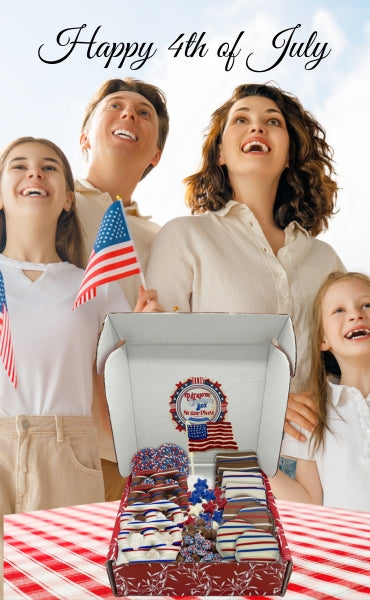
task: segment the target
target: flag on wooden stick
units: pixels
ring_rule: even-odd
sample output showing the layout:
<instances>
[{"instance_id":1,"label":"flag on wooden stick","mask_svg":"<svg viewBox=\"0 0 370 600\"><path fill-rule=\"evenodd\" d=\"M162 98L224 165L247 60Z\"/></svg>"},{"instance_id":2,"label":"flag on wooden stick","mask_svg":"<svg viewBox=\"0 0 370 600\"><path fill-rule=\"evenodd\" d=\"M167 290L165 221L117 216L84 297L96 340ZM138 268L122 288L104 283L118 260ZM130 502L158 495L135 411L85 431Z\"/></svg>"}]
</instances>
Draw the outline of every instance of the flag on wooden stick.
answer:
<instances>
[{"instance_id":1,"label":"flag on wooden stick","mask_svg":"<svg viewBox=\"0 0 370 600\"><path fill-rule=\"evenodd\" d=\"M97 287L109 282L137 274L142 274L140 265L133 241L130 234L121 200L116 200L109 206L104 215L100 225L93 249L90 256L80 288L73 306L73 309L95 297Z\"/></svg>"}]
</instances>

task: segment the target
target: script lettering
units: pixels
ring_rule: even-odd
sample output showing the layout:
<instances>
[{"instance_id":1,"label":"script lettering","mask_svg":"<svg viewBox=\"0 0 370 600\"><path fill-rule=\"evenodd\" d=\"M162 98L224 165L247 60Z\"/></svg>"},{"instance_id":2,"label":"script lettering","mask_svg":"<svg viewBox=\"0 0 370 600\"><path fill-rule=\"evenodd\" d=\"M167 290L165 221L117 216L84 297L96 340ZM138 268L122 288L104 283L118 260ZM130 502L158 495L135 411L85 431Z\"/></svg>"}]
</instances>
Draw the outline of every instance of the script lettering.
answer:
<instances>
[{"instance_id":1,"label":"script lettering","mask_svg":"<svg viewBox=\"0 0 370 600\"><path fill-rule=\"evenodd\" d=\"M57 46L66 48L67 52L60 57L55 59L50 59L45 57L44 43L38 48L38 55L41 61L48 64L58 64L69 58L77 46L86 46L86 55L88 59L99 58L103 57L107 59L103 67L106 68L110 65L112 60L120 59L117 68L121 68L126 63L126 59L136 59L128 63L131 70L138 70L151 58L155 55L156 51L153 42L148 43L130 42L108 42L104 41L99 44L96 38L100 32L101 26L98 26L90 38L86 40L80 39L82 31L86 28L86 23L78 27L74 27L65 29L59 32L56 38Z\"/></svg>"},{"instance_id":2,"label":"script lettering","mask_svg":"<svg viewBox=\"0 0 370 600\"><path fill-rule=\"evenodd\" d=\"M312 32L307 42L298 43L292 40L295 33L302 25L298 24L294 27L288 28L278 33L272 40L272 46L276 49L282 49L282 51L274 63L269 67L262 69L256 69L251 66L251 58L254 53L250 53L246 60L246 65L248 69L254 72L265 72L271 70L279 65L286 56L302 58L303 57L309 58L315 57L305 63L305 70L311 70L317 67L321 61L329 55L331 51L328 47L327 41L323 44L319 42L314 45L317 35L316 31ZM287 37L283 35L290 33Z\"/></svg>"}]
</instances>

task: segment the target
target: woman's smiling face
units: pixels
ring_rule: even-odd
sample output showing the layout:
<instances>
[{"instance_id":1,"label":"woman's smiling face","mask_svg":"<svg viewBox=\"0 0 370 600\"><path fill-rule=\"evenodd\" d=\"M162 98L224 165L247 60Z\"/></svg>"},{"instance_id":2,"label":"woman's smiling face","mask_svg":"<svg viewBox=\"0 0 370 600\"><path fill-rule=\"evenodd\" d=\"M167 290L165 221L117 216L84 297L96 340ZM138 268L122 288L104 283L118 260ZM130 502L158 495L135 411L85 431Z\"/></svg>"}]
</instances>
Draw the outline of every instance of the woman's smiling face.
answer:
<instances>
[{"instance_id":1,"label":"woman's smiling face","mask_svg":"<svg viewBox=\"0 0 370 600\"><path fill-rule=\"evenodd\" d=\"M260 96L248 96L235 102L230 110L223 133L219 149L219 164L227 167L231 185L233 180L233 176L259 173L265 177L279 178L289 163L289 149L290 141L285 119L277 105L273 100Z\"/></svg>"}]
</instances>

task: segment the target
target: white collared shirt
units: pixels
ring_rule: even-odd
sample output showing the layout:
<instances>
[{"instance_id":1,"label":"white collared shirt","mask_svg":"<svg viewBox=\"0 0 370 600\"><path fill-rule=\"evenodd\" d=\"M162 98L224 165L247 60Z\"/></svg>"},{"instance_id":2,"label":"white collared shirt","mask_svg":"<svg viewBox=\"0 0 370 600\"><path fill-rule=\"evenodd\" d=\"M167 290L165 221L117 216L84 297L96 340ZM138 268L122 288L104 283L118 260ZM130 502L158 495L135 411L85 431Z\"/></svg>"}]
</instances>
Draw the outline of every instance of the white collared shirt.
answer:
<instances>
[{"instance_id":1,"label":"white collared shirt","mask_svg":"<svg viewBox=\"0 0 370 600\"><path fill-rule=\"evenodd\" d=\"M146 275L147 285L158 290L159 300L166 310L173 312L175 306L181 312L279 313L291 315L295 331L297 346L297 373L292 382L292 391L306 391L310 364L310 332L312 304L316 292L328 274L335 270L344 270L343 265L331 246L313 237L294 221L285 228L285 243L276 256L270 246L256 218L247 206L230 200L221 210L197 216L179 217L167 223L157 235L152 247Z\"/></svg>"},{"instance_id":2,"label":"white collared shirt","mask_svg":"<svg viewBox=\"0 0 370 600\"><path fill-rule=\"evenodd\" d=\"M285 433L282 447L282 455L307 460L315 460L318 470L323 490L323 504L328 506L346 508L353 510L370 511L370 394L365 398L357 388L329 383L331 401L328 407L328 423L330 430L326 430L324 436L325 446L313 454L310 449L309 442L299 442ZM310 439L310 434L303 430L306 436Z\"/></svg>"}]
</instances>

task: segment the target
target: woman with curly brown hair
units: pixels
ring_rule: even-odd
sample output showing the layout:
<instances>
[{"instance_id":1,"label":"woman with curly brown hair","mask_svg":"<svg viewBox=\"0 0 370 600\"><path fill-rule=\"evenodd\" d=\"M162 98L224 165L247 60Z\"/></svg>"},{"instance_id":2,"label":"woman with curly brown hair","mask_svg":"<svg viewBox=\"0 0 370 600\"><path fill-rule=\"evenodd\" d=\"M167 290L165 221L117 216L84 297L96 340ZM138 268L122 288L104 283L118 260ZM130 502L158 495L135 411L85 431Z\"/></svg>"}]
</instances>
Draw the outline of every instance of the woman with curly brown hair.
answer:
<instances>
[{"instance_id":1,"label":"woman with curly brown hair","mask_svg":"<svg viewBox=\"0 0 370 600\"><path fill-rule=\"evenodd\" d=\"M228 165L220 159L220 150L223 144L222 139L234 113L240 124L247 124L242 114L246 98L254 97L267 99L266 106L276 104L275 115L267 108L267 116L282 117L282 127L287 131L289 138L289 146L288 161L281 174L273 201L273 216L276 224L282 231L294 219L314 237L327 228L328 219L333 212L337 189L337 185L332 176L334 172L331 149L326 140L325 132L314 116L305 110L297 98L271 85L247 84L235 88L231 99L213 113L208 134L203 146L202 159L202 166L199 172L186 178L186 201L193 214L219 210L225 206L229 200L235 200L236 191L231 180ZM245 148L243 152L252 156L255 151L259 156L271 153L257 148ZM278 126L276 121L273 126Z\"/></svg>"},{"instance_id":2,"label":"woman with curly brown hair","mask_svg":"<svg viewBox=\"0 0 370 600\"><path fill-rule=\"evenodd\" d=\"M316 292L327 275L334 270L343 270L343 265L332 248L315 237L327 228L328 220L334 211L337 189L331 149L326 140L325 131L313 116L304 109L297 98L274 85L246 84L236 88L231 98L213 113L203 146L201 167L197 173L186 178L186 202L194 215L175 219L165 225L157 236L152 249L147 271L147 282L158 289L160 300L165 309L187 312L217 312L284 313L291 315L297 339L297 370L292 382L292 392L307 391L309 367L309 328L312 302ZM310 411L314 406L308 394L291 397L288 409L286 431L296 433L288 421L293 421L309 430L314 426L315 418Z\"/></svg>"}]
</instances>

